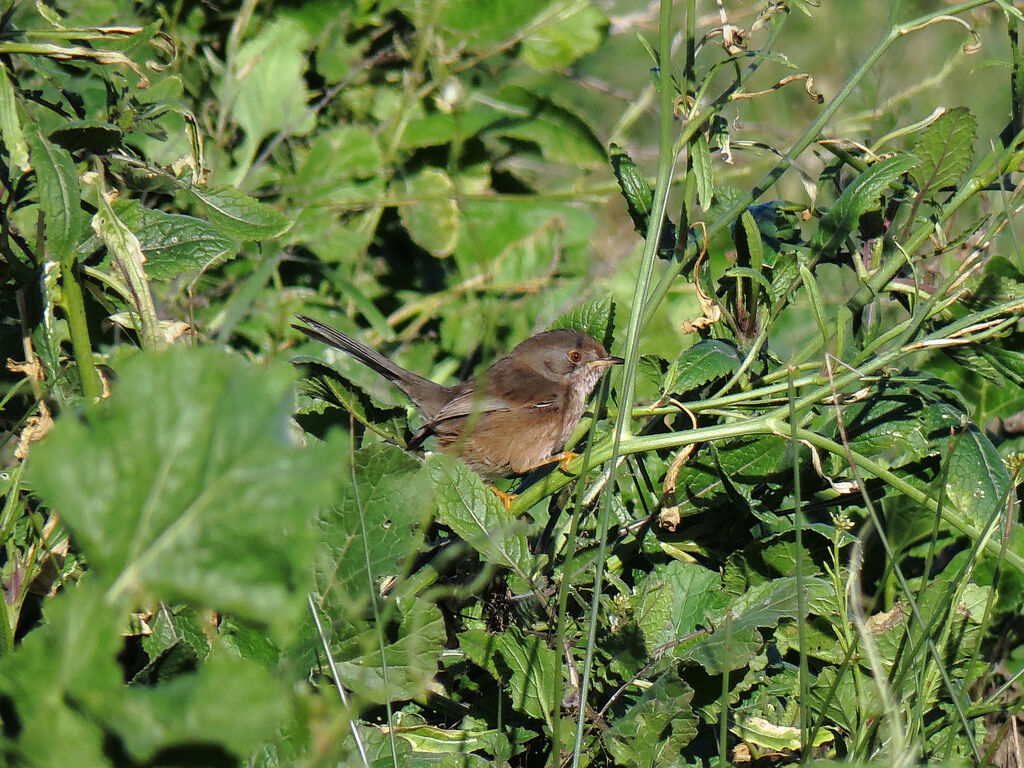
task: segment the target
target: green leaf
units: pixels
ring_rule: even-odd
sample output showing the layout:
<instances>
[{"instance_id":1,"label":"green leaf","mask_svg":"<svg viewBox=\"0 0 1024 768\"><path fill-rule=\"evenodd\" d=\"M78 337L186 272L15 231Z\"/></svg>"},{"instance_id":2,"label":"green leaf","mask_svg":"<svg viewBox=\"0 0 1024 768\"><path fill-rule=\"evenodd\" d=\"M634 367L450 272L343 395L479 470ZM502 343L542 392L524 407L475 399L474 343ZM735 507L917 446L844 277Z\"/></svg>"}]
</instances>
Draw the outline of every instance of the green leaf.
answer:
<instances>
[{"instance_id":1,"label":"green leaf","mask_svg":"<svg viewBox=\"0 0 1024 768\"><path fill-rule=\"evenodd\" d=\"M965 106L947 110L930 125L915 145L913 153L922 162L910 172L918 187L922 197L930 197L942 189L954 185L968 168L972 159L977 120Z\"/></svg>"},{"instance_id":2,"label":"green leaf","mask_svg":"<svg viewBox=\"0 0 1024 768\"><path fill-rule=\"evenodd\" d=\"M604 736L604 741L612 755L619 764L633 768L667 767L678 765L680 752L697 736L699 720L690 706L695 691L672 670L661 674L635 703L616 719Z\"/></svg>"},{"instance_id":3,"label":"green leaf","mask_svg":"<svg viewBox=\"0 0 1024 768\"><path fill-rule=\"evenodd\" d=\"M697 134L689 146L693 169L695 175L698 201L702 210L707 212L712 204L714 193L714 175L710 151L706 137L702 134Z\"/></svg>"},{"instance_id":4,"label":"green leaf","mask_svg":"<svg viewBox=\"0 0 1024 768\"><path fill-rule=\"evenodd\" d=\"M745 743L775 752L786 750L798 752L803 745L800 727L778 725L763 718L739 712L734 722L730 727L730 731ZM835 737L828 729L822 728L817 731L812 747L820 747L833 741Z\"/></svg>"},{"instance_id":5,"label":"green leaf","mask_svg":"<svg viewBox=\"0 0 1024 768\"><path fill-rule=\"evenodd\" d=\"M615 309L613 299L609 294L588 301L575 307L562 315L552 323L551 329L567 328L580 331L607 345L611 344L614 327L614 313Z\"/></svg>"},{"instance_id":6,"label":"green leaf","mask_svg":"<svg viewBox=\"0 0 1024 768\"><path fill-rule=\"evenodd\" d=\"M279 212L230 186L208 187L189 186L186 191L204 205L210 221L227 235L243 240L258 240L276 237L287 231L291 225L290 220Z\"/></svg>"},{"instance_id":7,"label":"green leaf","mask_svg":"<svg viewBox=\"0 0 1024 768\"><path fill-rule=\"evenodd\" d=\"M427 471L434 485L434 492L437 505L437 520L451 529L493 565L510 569L522 575L530 572L533 560L526 537L523 523L512 513L503 507L496 495L486 487L480 477L458 460L440 453L429 457L426 463Z\"/></svg>"},{"instance_id":8,"label":"green leaf","mask_svg":"<svg viewBox=\"0 0 1024 768\"><path fill-rule=\"evenodd\" d=\"M777 484L780 476L789 471L785 441L773 436L739 441L720 447L716 450L702 451L694 455L677 475L675 496L680 505L680 516L685 516L717 509L724 506L731 506L734 515L738 508L737 502L751 502L756 487L761 495L770 494L773 483Z\"/></svg>"},{"instance_id":9,"label":"green leaf","mask_svg":"<svg viewBox=\"0 0 1024 768\"><path fill-rule=\"evenodd\" d=\"M737 347L729 342L715 339L703 339L685 350L670 364L665 376L662 388L664 393L685 393L692 392L708 383L733 374L741 365L743 358Z\"/></svg>"},{"instance_id":10,"label":"green leaf","mask_svg":"<svg viewBox=\"0 0 1024 768\"><path fill-rule=\"evenodd\" d=\"M971 423L963 433L949 438L954 446L947 475L946 494L955 507L978 527L982 528L1005 511L1011 487L1011 478L1001 458L989 438Z\"/></svg>"},{"instance_id":11,"label":"green leaf","mask_svg":"<svg viewBox=\"0 0 1024 768\"><path fill-rule=\"evenodd\" d=\"M144 269L147 276L152 279L171 279L186 273L202 271L219 260L230 258L237 254L239 247L238 241L223 234L204 220L189 216L169 213L147 208L133 200L117 200L112 207L118 216L137 237L145 258Z\"/></svg>"},{"instance_id":12,"label":"green leaf","mask_svg":"<svg viewBox=\"0 0 1024 768\"><path fill-rule=\"evenodd\" d=\"M363 126L339 126L334 129L318 133L302 155L295 176L282 180L283 187L298 204L305 206L321 201L342 205L377 197L384 191L384 174L382 153L376 137ZM324 216L322 210L317 215Z\"/></svg>"},{"instance_id":13,"label":"green leaf","mask_svg":"<svg viewBox=\"0 0 1024 768\"><path fill-rule=\"evenodd\" d=\"M77 120L62 123L59 128L53 130L50 134L51 141L59 145L70 152L88 152L98 154L108 153L120 146L124 139L124 131L117 126L103 120Z\"/></svg>"},{"instance_id":14,"label":"green leaf","mask_svg":"<svg viewBox=\"0 0 1024 768\"><path fill-rule=\"evenodd\" d=\"M28 171L31 166L29 160L29 150L17 112L14 90L8 75L6 64L0 66L0 136L9 154L11 167L23 172Z\"/></svg>"},{"instance_id":15,"label":"green leaf","mask_svg":"<svg viewBox=\"0 0 1024 768\"><path fill-rule=\"evenodd\" d=\"M605 15L589 2L576 2L569 7L567 12L560 13L551 21L533 30L522 41L522 58L528 65L541 70L555 70L569 66L579 58L597 49L601 42L609 22Z\"/></svg>"},{"instance_id":16,"label":"green leaf","mask_svg":"<svg viewBox=\"0 0 1024 768\"><path fill-rule=\"evenodd\" d=\"M694 563L684 563L674 560L666 565L651 572L638 587L633 600L633 615L644 636L644 643L650 655L655 649L677 641L696 630L703 621L711 606L720 602L722 597L720 575Z\"/></svg>"},{"instance_id":17,"label":"green leaf","mask_svg":"<svg viewBox=\"0 0 1024 768\"><path fill-rule=\"evenodd\" d=\"M304 135L316 126L315 116L308 106L310 95L303 76L307 67L306 50L310 37L300 24L289 19L281 18L268 25L256 36L241 47L235 59L229 93L231 114L245 133L242 167L248 167L262 138L283 129L292 135Z\"/></svg>"},{"instance_id":18,"label":"green leaf","mask_svg":"<svg viewBox=\"0 0 1024 768\"><path fill-rule=\"evenodd\" d=\"M514 625L498 637L498 648L503 660L512 674L506 682L513 708L531 717L543 720L551 727L551 712L555 710L555 703L551 698L555 676L561 673L558 658L558 652L547 647L542 635L536 634L524 637L519 628Z\"/></svg>"},{"instance_id":19,"label":"green leaf","mask_svg":"<svg viewBox=\"0 0 1024 768\"><path fill-rule=\"evenodd\" d=\"M411 238L419 245L437 257L445 257L453 252L459 240L460 230L459 210L455 200L455 189L450 178L440 170L429 168L404 181L404 192L408 199L407 203L399 207L399 214Z\"/></svg>"},{"instance_id":20,"label":"green leaf","mask_svg":"<svg viewBox=\"0 0 1024 768\"><path fill-rule=\"evenodd\" d=\"M313 554L309 515L330 498L332 460L327 451L297 448L288 437L287 420L291 407L291 376L287 367L259 368L210 348L176 348L161 354L139 354L128 361L110 398L78 415L68 412L33 453L28 472L40 497L62 517L89 558L91 576L102 581L112 597L130 596L135 600L184 601L234 613L287 630L303 608Z\"/></svg>"},{"instance_id":21,"label":"green leaf","mask_svg":"<svg viewBox=\"0 0 1024 768\"><path fill-rule=\"evenodd\" d=\"M80 189L75 165L68 151L52 143L40 132L32 131L28 137L31 160L35 171L40 207L44 214L44 224L47 247L51 258L58 261L68 258L79 241L84 216L80 206Z\"/></svg>"},{"instance_id":22,"label":"green leaf","mask_svg":"<svg viewBox=\"0 0 1024 768\"><path fill-rule=\"evenodd\" d=\"M20 727L16 735L8 733L0 744L0 756L7 757L14 753L32 760L25 765L48 766L57 765L110 766L104 755L106 736L101 725L111 712L119 710L123 676L114 659L122 645L118 630L122 616L120 609L104 600L95 583L67 590L46 606L46 625L30 633L15 652L0 659L0 697L12 707ZM5 711L5 724L11 721Z\"/></svg>"},{"instance_id":23,"label":"green leaf","mask_svg":"<svg viewBox=\"0 0 1024 768\"><path fill-rule=\"evenodd\" d=\"M857 227L861 216L868 211L878 207L880 196L891 186L899 181L901 177L919 164L919 160L911 155L901 154L880 161L872 165L845 188L833 207L823 216L811 244L813 250L819 254L819 258L836 250Z\"/></svg>"},{"instance_id":24,"label":"green leaf","mask_svg":"<svg viewBox=\"0 0 1024 768\"><path fill-rule=\"evenodd\" d=\"M341 373L313 358L299 357L294 362L310 367L310 377L302 382L303 392L322 401L322 405L301 409L297 417L303 428L322 438L329 427L347 423L350 417L389 442L405 446L405 436L408 432L407 413L404 408L383 405L361 388L344 377Z\"/></svg>"},{"instance_id":25,"label":"green leaf","mask_svg":"<svg viewBox=\"0 0 1024 768\"><path fill-rule=\"evenodd\" d=\"M504 0L451 0L442 5L438 20L440 27L450 33L450 45L466 45L469 51L485 50L497 44L505 42L517 36L538 13L548 6L547 0L524 0L510 4Z\"/></svg>"},{"instance_id":26,"label":"green leaf","mask_svg":"<svg viewBox=\"0 0 1024 768\"><path fill-rule=\"evenodd\" d=\"M360 612L372 590L378 590L384 581L404 575L421 546L431 498L430 483L420 460L392 445L376 444L355 452L351 470L352 483L344 486L336 505L319 513L317 519L320 555L316 573L317 592L326 600L329 611L335 614Z\"/></svg>"},{"instance_id":27,"label":"green leaf","mask_svg":"<svg viewBox=\"0 0 1024 768\"><path fill-rule=\"evenodd\" d=\"M745 667L760 650L762 642L757 629L775 627L781 620L798 618L796 577L772 580L752 587L737 599L711 636L684 649L680 655L684 658L696 662L713 676ZM806 577L802 582L809 595L803 604L806 611L812 593L828 594L832 590L825 582Z\"/></svg>"},{"instance_id":28,"label":"green leaf","mask_svg":"<svg viewBox=\"0 0 1024 768\"><path fill-rule=\"evenodd\" d=\"M344 685L363 700L377 704L402 699L422 698L437 687L434 681L446 638L445 622L438 607L431 602L413 599L399 603L400 620L396 623L390 619L394 603L381 601L382 619L380 624L370 621L360 623L355 631L340 617L325 617L329 623L329 636L333 648L332 653Z\"/></svg>"},{"instance_id":29,"label":"green leaf","mask_svg":"<svg viewBox=\"0 0 1024 768\"><path fill-rule=\"evenodd\" d=\"M215 744L238 756L245 756L257 748L286 716L290 707L287 686L273 678L270 672L255 663L221 652L213 654L197 673L184 675L154 687L137 686L127 689L122 712L111 717L125 747L137 762L149 761L160 751L173 745L194 749L196 744Z\"/></svg>"},{"instance_id":30,"label":"green leaf","mask_svg":"<svg viewBox=\"0 0 1024 768\"><path fill-rule=\"evenodd\" d=\"M482 133L535 143L543 158L549 162L572 166L577 171L582 167L597 167L606 161L605 149L590 125L573 112L560 106L546 98L520 86L506 86L492 98L514 117L495 123Z\"/></svg>"},{"instance_id":31,"label":"green leaf","mask_svg":"<svg viewBox=\"0 0 1024 768\"><path fill-rule=\"evenodd\" d=\"M900 467L923 458L945 453L947 441L951 429L959 429L966 423L967 413L958 393L944 382L921 372L906 371L881 381L867 397L841 406L846 438L852 450L892 467ZM829 408L815 423L815 430L836 440L842 439L835 421L834 408ZM845 459L836 458L836 468L845 466Z\"/></svg>"}]
</instances>

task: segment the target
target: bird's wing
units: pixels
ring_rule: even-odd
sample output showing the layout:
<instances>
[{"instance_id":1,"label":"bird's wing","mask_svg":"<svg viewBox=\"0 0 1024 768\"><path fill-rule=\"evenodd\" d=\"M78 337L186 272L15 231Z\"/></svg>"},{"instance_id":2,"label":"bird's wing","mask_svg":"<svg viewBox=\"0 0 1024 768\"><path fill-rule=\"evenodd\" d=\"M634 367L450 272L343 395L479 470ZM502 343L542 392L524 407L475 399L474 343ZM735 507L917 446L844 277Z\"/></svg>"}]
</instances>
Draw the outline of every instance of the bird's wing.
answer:
<instances>
[{"instance_id":1,"label":"bird's wing","mask_svg":"<svg viewBox=\"0 0 1024 768\"><path fill-rule=\"evenodd\" d=\"M492 377L482 394L473 386L467 386L440 409L423 427L431 429L440 422L467 417L477 417L490 413L511 411L523 408L552 408L557 406L560 401L557 391L553 384L536 376L520 373L517 383L510 387L504 377ZM527 383L525 391L529 393L528 402L524 401L524 387ZM526 382L524 378L536 379L536 381Z\"/></svg>"}]
</instances>

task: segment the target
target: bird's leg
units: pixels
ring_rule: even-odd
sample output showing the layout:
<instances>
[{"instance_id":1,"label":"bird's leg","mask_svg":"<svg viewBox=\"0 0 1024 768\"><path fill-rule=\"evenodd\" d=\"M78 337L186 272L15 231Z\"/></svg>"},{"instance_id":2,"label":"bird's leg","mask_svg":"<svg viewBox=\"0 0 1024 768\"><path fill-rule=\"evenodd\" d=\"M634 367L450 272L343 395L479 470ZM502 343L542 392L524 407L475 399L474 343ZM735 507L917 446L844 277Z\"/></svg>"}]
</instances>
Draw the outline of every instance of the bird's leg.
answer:
<instances>
[{"instance_id":1,"label":"bird's leg","mask_svg":"<svg viewBox=\"0 0 1024 768\"><path fill-rule=\"evenodd\" d=\"M504 492L493 485L487 485L490 489L499 499L506 510L510 509L511 502L516 498L517 494Z\"/></svg>"},{"instance_id":2,"label":"bird's leg","mask_svg":"<svg viewBox=\"0 0 1024 768\"><path fill-rule=\"evenodd\" d=\"M557 462L559 470L567 474L572 474L569 470L568 465L580 455L571 451L561 451L528 467L518 474L525 474L531 471Z\"/></svg>"}]
</instances>

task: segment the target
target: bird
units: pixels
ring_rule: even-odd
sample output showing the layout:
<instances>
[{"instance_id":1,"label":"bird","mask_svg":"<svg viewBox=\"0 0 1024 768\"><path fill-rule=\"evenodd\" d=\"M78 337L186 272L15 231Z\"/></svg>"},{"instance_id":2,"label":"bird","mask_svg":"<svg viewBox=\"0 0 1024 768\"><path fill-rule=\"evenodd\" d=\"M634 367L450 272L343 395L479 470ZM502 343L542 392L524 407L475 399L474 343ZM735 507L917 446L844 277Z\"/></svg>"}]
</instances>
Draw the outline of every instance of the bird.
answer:
<instances>
[{"instance_id":1,"label":"bird","mask_svg":"<svg viewBox=\"0 0 1024 768\"><path fill-rule=\"evenodd\" d=\"M624 362L622 358L609 355L602 344L586 334L572 329L548 330L528 338L478 376L453 386L440 385L401 367L378 352L347 335L306 315L296 314L300 323L291 326L307 336L344 352L394 384L413 402L425 421L406 448L416 451L429 436L435 436L442 451L456 456L486 481L520 475L558 461L562 466L576 455L562 450L582 417L586 400L609 367Z\"/></svg>"}]
</instances>

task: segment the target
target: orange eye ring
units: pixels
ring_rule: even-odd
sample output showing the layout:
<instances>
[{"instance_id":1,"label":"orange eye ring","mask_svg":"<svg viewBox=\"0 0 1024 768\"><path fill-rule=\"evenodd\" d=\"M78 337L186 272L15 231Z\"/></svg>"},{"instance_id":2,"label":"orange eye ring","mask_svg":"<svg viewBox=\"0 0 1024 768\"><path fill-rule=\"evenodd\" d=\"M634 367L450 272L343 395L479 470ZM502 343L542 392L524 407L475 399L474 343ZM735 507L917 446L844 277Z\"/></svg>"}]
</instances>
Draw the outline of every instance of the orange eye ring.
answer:
<instances>
[{"instance_id":1,"label":"orange eye ring","mask_svg":"<svg viewBox=\"0 0 1024 768\"><path fill-rule=\"evenodd\" d=\"M582 361L583 357L582 353L578 350L573 350L568 354L568 358L571 363L576 364L580 363Z\"/></svg>"}]
</instances>

